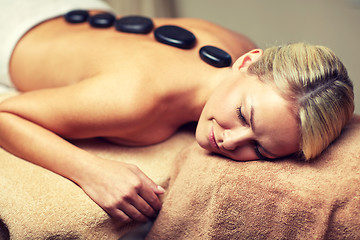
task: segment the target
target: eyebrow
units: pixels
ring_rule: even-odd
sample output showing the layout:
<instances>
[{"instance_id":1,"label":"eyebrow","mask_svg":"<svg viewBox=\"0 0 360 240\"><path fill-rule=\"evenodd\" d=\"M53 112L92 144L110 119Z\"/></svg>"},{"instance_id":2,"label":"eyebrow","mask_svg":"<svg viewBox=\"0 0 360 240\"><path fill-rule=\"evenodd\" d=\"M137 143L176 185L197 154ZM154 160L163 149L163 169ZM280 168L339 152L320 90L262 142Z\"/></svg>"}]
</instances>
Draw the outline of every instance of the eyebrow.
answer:
<instances>
[{"instance_id":1,"label":"eyebrow","mask_svg":"<svg viewBox=\"0 0 360 240\"><path fill-rule=\"evenodd\" d=\"M250 115L250 125L254 133L255 131L254 116L254 112L253 99L251 99L252 101L251 100ZM258 146L267 154L275 158L279 158L279 156L276 156L278 155L272 153L266 149L258 142L257 141Z\"/></svg>"}]
</instances>

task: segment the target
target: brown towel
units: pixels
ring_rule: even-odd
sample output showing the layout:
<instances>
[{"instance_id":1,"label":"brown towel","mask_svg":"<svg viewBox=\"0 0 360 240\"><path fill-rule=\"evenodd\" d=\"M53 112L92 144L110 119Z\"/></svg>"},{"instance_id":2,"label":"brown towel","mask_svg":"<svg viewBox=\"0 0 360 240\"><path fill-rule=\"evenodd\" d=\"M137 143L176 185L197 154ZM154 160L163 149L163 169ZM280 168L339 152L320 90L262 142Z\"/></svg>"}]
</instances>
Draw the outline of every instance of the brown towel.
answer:
<instances>
[{"instance_id":1,"label":"brown towel","mask_svg":"<svg viewBox=\"0 0 360 240\"><path fill-rule=\"evenodd\" d=\"M123 225L113 222L105 212L99 207L74 183L56 174L18 158L0 148L0 187L1 191L0 198L0 240L9 239L9 235L13 240L32 239L118 239L137 225L134 223ZM193 130L184 129L164 143L142 148L132 148L120 147L97 139L75 142L78 146L102 157L110 159L132 163L137 165L158 184L166 188L167 186L173 162L179 151L194 141ZM10 96L17 93L0 95L0 100Z\"/></svg>"},{"instance_id":2,"label":"brown towel","mask_svg":"<svg viewBox=\"0 0 360 240\"><path fill-rule=\"evenodd\" d=\"M132 223L125 226L112 221L106 213L99 207L74 183L58 175L14 156L0 148L0 160L1 164L0 173L0 240L6 239L6 230L10 232L11 238L16 240L29 239L118 239L138 224ZM77 142L79 146L100 156L119 161L129 162L136 164L157 183L167 189L171 165L177 154L183 147L193 141L193 132L183 131L164 143L144 148L131 148L121 147L98 140L81 141Z\"/></svg>"},{"instance_id":3,"label":"brown towel","mask_svg":"<svg viewBox=\"0 0 360 240\"><path fill-rule=\"evenodd\" d=\"M319 158L309 163L298 162L292 159L270 162L263 161L247 162L235 162L221 157L209 155L196 144L192 132L182 131L164 143L144 148L126 148L113 145L97 140L76 142L79 146L103 157L136 164L159 184L166 188L171 175L170 187L167 191L163 208L147 239L312 239L360 239L360 118L356 117L336 142ZM13 239L117 239L133 228L134 224L122 226L114 222L73 183L66 179L16 157L0 149L1 166L0 171L0 239L7 239L10 234Z\"/></svg>"},{"instance_id":4,"label":"brown towel","mask_svg":"<svg viewBox=\"0 0 360 240\"><path fill-rule=\"evenodd\" d=\"M347 127L337 141L318 158L308 163L301 162L291 159L271 161L236 162L221 157L209 155L194 143L178 156L177 161L163 207L148 236L148 240L197 239L345 239L360 239L360 117L356 116Z\"/></svg>"}]
</instances>

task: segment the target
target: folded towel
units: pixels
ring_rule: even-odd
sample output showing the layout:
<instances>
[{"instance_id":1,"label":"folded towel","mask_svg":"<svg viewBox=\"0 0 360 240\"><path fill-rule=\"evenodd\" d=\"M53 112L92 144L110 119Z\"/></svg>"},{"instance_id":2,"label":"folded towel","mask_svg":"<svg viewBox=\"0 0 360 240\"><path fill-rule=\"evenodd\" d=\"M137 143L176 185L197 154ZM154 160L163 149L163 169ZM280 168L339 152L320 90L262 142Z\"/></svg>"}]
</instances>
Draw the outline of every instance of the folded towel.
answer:
<instances>
[{"instance_id":1,"label":"folded towel","mask_svg":"<svg viewBox=\"0 0 360 240\"><path fill-rule=\"evenodd\" d=\"M171 178L168 192L165 197L163 207L150 232L146 238L150 240L213 239L219 240L224 239L360 239L360 117L356 116L342 133L341 137L337 140L319 157L310 162L300 162L293 159L287 159L275 161L262 161L236 162L222 157L209 155L195 143L179 154Z\"/></svg>"}]
</instances>

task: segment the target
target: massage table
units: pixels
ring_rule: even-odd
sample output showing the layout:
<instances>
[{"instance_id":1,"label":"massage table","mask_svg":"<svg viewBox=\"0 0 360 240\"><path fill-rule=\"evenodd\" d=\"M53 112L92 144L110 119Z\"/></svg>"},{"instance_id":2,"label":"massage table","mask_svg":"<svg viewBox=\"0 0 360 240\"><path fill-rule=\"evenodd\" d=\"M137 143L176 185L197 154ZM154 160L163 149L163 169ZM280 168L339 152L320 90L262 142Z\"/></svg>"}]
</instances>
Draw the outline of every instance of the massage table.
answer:
<instances>
[{"instance_id":1,"label":"massage table","mask_svg":"<svg viewBox=\"0 0 360 240\"><path fill-rule=\"evenodd\" d=\"M157 183L167 190L161 198L163 206L156 219L149 223L135 223L121 224L113 220L82 191L76 184L56 174L16 157L0 148L0 190L0 240L7 239L21 240L26 239L147 239L151 240L194 239L360 239L360 116L354 116L341 135L321 156L309 162L304 162L289 158L273 161L258 161L238 162L206 152L197 145L194 136L194 126L190 125L181 129L170 139L162 143L146 147L132 148L118 146L98 139L73 141L74 144L102 157L135 164ZM130 238L144 225L147 229L143 236ZM6 92L0 94L1 100L16 94Z\"/></svg>"}]
</instances>

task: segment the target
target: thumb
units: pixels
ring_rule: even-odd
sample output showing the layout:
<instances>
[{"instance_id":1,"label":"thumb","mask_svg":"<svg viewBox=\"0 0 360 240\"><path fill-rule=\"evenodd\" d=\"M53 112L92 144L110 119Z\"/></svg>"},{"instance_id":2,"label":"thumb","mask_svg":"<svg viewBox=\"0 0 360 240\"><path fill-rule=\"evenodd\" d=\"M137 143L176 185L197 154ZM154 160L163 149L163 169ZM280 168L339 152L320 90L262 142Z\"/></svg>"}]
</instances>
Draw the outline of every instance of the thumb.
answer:
<instances>
[{"instance_id":1,"label":"thumb","mask_svg":"<svg viewBox=\"0 0 360 240\"><path fill-rule=\"evenodd\" d=\"M154 192L157 194L164 194L166 190L161 186L159 184Z\"/></svg>"},{"instance_id":2,"label":"thumb","mask_svg":"<svg viewBox=\"0 0 360 240\"><path fill-rule=\"evenodd\" d=\"M165 189L159 185L157 185L154 181L144 174L141 174L141 176L143 179L150 187L155 194L161 194L165 193Z\"/></svg>"}]
</instances>

